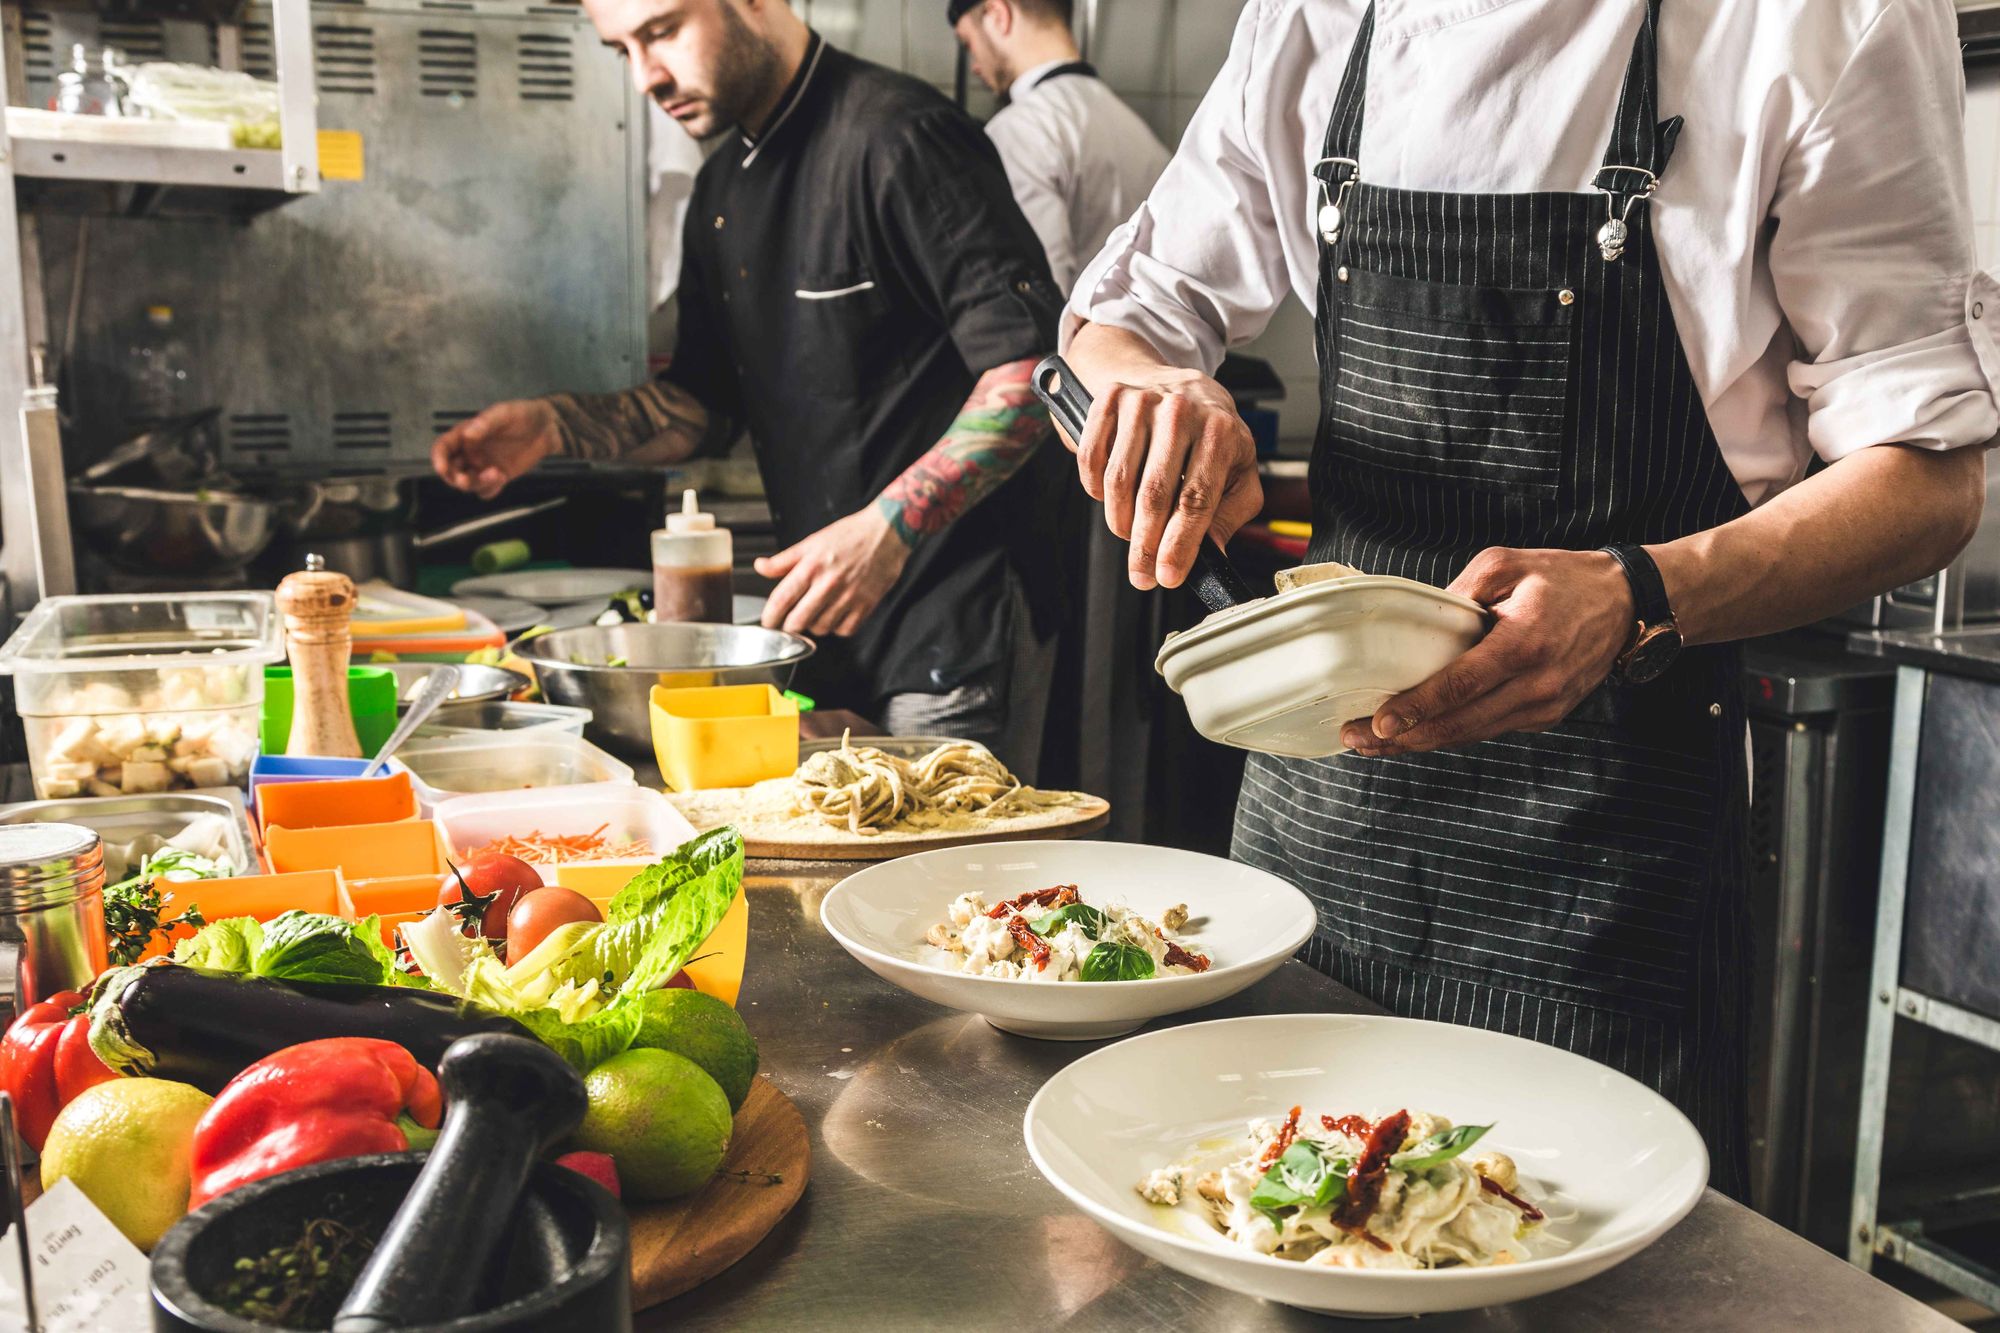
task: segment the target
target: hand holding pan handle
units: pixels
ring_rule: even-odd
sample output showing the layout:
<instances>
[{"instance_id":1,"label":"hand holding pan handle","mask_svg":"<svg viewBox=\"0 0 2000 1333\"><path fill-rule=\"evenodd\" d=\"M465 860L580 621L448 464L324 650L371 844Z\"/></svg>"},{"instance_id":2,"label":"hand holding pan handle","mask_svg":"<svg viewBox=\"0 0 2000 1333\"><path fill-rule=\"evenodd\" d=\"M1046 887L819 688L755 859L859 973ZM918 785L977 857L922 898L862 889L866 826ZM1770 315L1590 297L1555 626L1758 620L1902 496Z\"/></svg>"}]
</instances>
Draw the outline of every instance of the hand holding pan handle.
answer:
<instances>
[{"instance_id":1,"label":"hand holding pan handle","mask_svg":"<svg viewBox=\"0 0 2000 1333\"><path fill-rule=\"evenodd\" d=\"M1054 419L1073 441L1081 441L1092 403L1091 395L1060 355L1050 355L1037 366L1032 377L1033 388ZM1197 597L1211 613L1255 600L1256 596L1238 573L1219 544L1205 539L1197 550L1189 581Z\"/></svg>"}]
</instances>

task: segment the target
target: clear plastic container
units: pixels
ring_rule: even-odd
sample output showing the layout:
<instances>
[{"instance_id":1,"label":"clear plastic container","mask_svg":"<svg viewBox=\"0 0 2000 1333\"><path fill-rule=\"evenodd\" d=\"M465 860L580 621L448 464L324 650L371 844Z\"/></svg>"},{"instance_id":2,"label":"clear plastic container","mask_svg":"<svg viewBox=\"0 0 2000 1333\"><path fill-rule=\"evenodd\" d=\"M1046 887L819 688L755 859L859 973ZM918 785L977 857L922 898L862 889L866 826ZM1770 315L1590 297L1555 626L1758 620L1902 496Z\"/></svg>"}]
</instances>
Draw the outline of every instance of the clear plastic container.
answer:
<instances>
[{"instance_id":1,"label":"clear plastic container","mask_svg":"<svg viewBox=\"0 0 2000 1333\"><path fill-rule=\"evenodd\" d=\"M265 665L283 660L282 622L268 592L52 597L39 603L0 649L0 673L12 675L37 797L117 796L209 787L242 786L259 748Z\"/></svg>"},{"instance_id":2,"label":"clear plastic container","mask_svg":"<svg viewBox=\"0 0 2000 1333\"><path fill-rule=\"evenodd\" d=\"M553 731L518 731L412 741L397 753L414 775L419 798L429 810L459 795L597 784L632 785L635 770L579 736Z\"/></svg>"},{"instance_id":3,"label":"clear plastic container","mask_svg":"<svg viewBox=\"0 0 2000 1333\"><path fill-rule=\"evenodd\" d=\"M661 793L635 786L595 785L529 792L516 791L464 796L440 804L434 815L442 840L454 857L462 857L505 837L526 838L536 833L553 838L601 834L605 844L603 852L568 857L525 855L538 868L568 864L649 864L695 836L695 829Z\"/></svg>"}]
</instances>

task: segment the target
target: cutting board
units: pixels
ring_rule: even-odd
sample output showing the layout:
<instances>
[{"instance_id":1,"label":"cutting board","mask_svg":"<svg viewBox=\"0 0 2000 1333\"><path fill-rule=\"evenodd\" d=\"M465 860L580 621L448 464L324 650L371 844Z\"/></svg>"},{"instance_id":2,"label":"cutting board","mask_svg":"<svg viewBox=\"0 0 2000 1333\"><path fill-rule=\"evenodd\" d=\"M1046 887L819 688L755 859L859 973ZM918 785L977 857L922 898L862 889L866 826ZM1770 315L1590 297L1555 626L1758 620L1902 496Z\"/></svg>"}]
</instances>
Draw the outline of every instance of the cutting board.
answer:
<instances>
[{"instance_id":1,"label":"cutting board","mask_svg":"<svg viewBox=\"0 0 2000 1333\"><path fill-rule=\"evenodd\" d=\"M693 1196L663 1204L633 1205L628 1209L633 1277L633 1306L636 1311L664 1302L723 1272L754 1248L788 1214L804 1192L810 1169L810 1147L805 1121L796 1107L766 1079L759 1076L735 1118L730 1150L718 1175Z\"/></svg>"},{"instance_id":2,"label":"cutting board","mask_svg":"<svg viewBox=\"0 0 2000 1333\"><path fill-rule=\"evenodd\" d=\"M991 822L973 830L885 831L863 837L832 826L806 828L794 820L771 821L743 808L743 789L665 793L699 831L731 823L742 833L747 858L817 861L880 861L928 850L1000 842L1081 837L1103 828L1109 822L1110 804L1100 798L1086 796L1071 806Z\"/></svg>"}]
</instances>

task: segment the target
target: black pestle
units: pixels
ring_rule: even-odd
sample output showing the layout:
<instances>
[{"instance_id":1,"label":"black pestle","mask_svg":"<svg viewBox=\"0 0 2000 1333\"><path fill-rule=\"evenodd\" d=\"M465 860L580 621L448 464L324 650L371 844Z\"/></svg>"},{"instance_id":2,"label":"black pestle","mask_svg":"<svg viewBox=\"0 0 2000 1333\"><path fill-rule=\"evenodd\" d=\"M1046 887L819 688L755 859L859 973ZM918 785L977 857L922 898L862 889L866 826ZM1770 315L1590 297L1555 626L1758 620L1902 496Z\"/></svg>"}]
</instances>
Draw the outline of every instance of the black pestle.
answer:
<instances>
[{"instance_id":1,"label":"black pestle","mask_svg":"<svg viewBox=\"0 0 2000 1333\"><path fill-rule=\"evenodd\" d=\"M443 1322L471 1312L483 1276L514 1221L523 1187L541 1152L578 1126L586 1109L584 1086L577 1072L545 1046L521 1037L484 1033L457 1041L446 1051L437 1070L446 1106L442 1131L417 1178L333 1321L333 1333L380 1333Z\"/></svg>"}]
</instances>

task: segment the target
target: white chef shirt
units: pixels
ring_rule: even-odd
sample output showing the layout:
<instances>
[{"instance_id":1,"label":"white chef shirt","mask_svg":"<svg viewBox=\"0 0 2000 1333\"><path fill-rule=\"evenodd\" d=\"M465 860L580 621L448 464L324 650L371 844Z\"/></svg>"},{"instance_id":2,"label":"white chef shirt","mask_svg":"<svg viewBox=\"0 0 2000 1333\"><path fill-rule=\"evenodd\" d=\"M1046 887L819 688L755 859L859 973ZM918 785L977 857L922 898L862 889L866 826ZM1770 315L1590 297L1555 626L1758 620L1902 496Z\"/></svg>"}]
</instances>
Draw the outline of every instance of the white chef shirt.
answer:
<instances>
[{"instance_id":1,"label":"white chef shirt","mask_svg":"<svg viewBox=\"0 0 2000 1333\"><path fill-rule=\"evenodd\" d=\"M1009 104L994 115L986 128L1001 157L1015 198L1044 245L1058 289L1068 294L1082 264L1101 249L1114 228L1129 219L1158 179L1170 155L1145 122L1100 79L1084 76L1044 77L1065 62L1054 60L1026 72L1011 85Z\"/></svg>"},{"instance_id":2,"label":"white chef shirt","mask_svg":"<svg viewBox=\"0 0 2000 1333\"><path fill-rule=\"evenodd\" d=\"M1674 158L1651 204L1668 299L1724 457L1753 505L1802 478L1814 450L1830 462L1875 444L1898 442L1940 449L1990 442L2000 427L1993 386L2000 373L2000 286L1975 268L1963 134L1963 79L1950 0L1668 0L1661 10L1659 49L1660 113L1687 118ZM1311 170L1367 0L1248 0L1224 66L1149 200L1083 272L1064 322L1064 341L1084 319L1139 333L1170 361L1214 371L1225 349L1257 336L1289 288L1313 308L1319 255ZM1600 164L1645 0L1379 0L1360 154L1362 179L1382 186L1468 193L1587 190Z\"/></svg>"}]
</instances>

